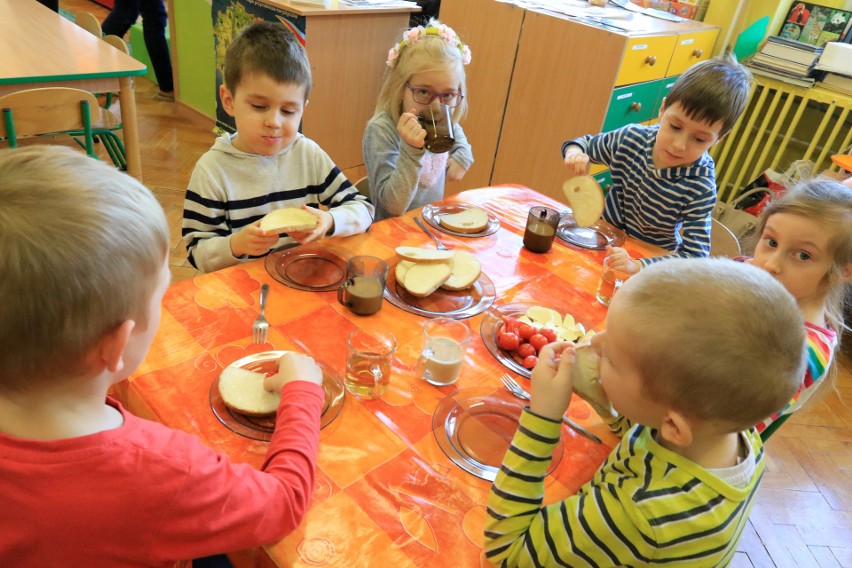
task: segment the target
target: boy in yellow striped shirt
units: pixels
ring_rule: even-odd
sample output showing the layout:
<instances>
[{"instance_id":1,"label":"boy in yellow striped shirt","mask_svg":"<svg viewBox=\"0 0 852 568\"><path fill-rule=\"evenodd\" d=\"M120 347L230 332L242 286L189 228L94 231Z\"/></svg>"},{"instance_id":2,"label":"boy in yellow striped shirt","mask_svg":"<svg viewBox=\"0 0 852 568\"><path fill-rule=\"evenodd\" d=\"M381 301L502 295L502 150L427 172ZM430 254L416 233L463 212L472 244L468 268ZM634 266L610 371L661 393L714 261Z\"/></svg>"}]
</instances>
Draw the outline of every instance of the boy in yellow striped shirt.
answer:
<instances>
[{"instance_id":1,"label":"boy in yellow striped shirt","mask_svg":"<svg viewBox=\"0 0 852 568\"><path fill-rule=\"evenodd\" d=\"M802 317L794 299L778 282L758 269L725 259L674 259L647 267L622 286L609 308L606 331L593 336L592 347L599 358L600 388L597 396L573 383L575 352L571 343L554 343L544 348L532 375L532 396L489 496L484 550L491 562L503 566L642 566L663 563L680 567L726 566L732 560L765 466L761 439L752 426L784 406L796 389L803 371L805 339ZM561 433L561 418L571 400L572 387L602 411L615 409L606 419L622 440L591 480L569 499L543 507L544 479L553 449Z\"/></svg>"}]
</instances>

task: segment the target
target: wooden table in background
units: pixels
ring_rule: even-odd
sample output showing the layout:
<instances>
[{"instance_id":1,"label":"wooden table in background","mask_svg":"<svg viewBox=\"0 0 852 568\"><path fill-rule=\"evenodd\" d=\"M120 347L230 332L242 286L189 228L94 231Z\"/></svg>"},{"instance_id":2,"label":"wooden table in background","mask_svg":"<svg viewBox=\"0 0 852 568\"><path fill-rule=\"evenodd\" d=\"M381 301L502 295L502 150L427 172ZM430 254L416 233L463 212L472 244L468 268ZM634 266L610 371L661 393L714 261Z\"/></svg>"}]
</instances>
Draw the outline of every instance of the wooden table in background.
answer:
<instances>
[{"instance_id":1,"label":"wooden table in background","mask_svg":"<svg viewBox=\"0 0 852 568\"><path fill-rule=\"evenodd\" d=\"M135 374L116 388L116 395L133 413L197 435L203 442L234 460L260 467L268 444L239 436L221 424L211 410L209 396L212 383L225 366L249 354L275 349L304 351L343 374L347 333L360 326L380 326L392 332L398 341L390 387L380 400L366 401L347 395L340 415L321 432L316 484L311 507L300 529L264 550L278 566L337 566L450 567L486 565L481 546L490 483L461 470L441 450L432 431L432 415L441 400L465 388L480 387L503 393L499 377L508 370L489 353L480 336L481 314L463 321L470 326L472 336L459 382L450 386L436 388L415 377L414 366L422 346L421 327L424 320L387 302L374 316L358 317L337 303L336 292L314 293L292 289L272 279L261 259L174 284L164 297L162 322L147 359ZM604 252L574 248L557 239L548 254L534 254L522 248L522 237L529 207L542 204L562 209L563 205L527 188L504 186L465 191L442 203L468 202L480 206L501 219L501 229L484 238L462 238L440 233L441 239L452 247L473 252L496 287L496 306L517 302L551 306L572 314L589 329L602 329L607 310L594 299ZM589 479L617 441L585 403L576 398L569 415L602 437L605 444L596 444L563 427L564 457L546 482L547 502L567 497ZM392 261L396 245L433 247L432 241L413 223L418 210L374 224L367 233L325 242L352 255L369 253ZM252 344L251 327L258 314L258 295L261 283L271 283L266 313L271 328L267 344ZM636 258L660 252L649 245L629 240L626 246Z\"/></svg>"},{"instance_id":2,"label":"wooden table in background","mask_svg":"<svg viewBox=\"0 0 852 568\"><path fill-rule=\"evenodd\" d=\"M84 30L72 22L33 0L0 0L0 96L22 90L55 86L77 88L93 92L119 92L123 136L126 149L127 172L140 179L141 167L136 108L132 77L146 74L146 66Z\"/></svg>"}]
</instances>

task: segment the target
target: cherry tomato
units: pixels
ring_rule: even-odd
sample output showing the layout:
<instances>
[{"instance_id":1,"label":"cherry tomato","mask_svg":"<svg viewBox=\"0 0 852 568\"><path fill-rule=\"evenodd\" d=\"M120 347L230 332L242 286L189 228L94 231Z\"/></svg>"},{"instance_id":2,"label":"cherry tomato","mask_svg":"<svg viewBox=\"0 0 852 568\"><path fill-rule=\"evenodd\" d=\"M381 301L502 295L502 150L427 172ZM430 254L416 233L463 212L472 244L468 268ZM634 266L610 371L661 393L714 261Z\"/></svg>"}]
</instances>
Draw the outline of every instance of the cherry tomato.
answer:
<instances>
[{"instance_id":1,"label":"cherry tomato","mask_svg":"<svg viewBox=\"0 0 852 568\"><path fill-rule=\"evenodd\" d=\"M548 339L543 334L538 333L529 338L529 344L536 350L536 354L540 352L543 347L549 343Z\"/></svg>"},{"instance_id":2,"label":"cherry tomato","mask_svg":"<svg viewBox=\"0 0 852 568\"><path fill-rule=\"evenodd\" d=\"M550 328L543 328L539 333L547 338L548 343L556 342L557 336L556 331Z\"/></svg>"},{"instance_id":3,"label":"cherry tomato","mask_svg":"<svg viewBox=\"0 0 852 568\"><path fill-rule=\"evenodd\" d=\"M505 332L500 332L497 338L497 344L499 348L508 351L512 351L518 348L520 343L519 337L514 333L507 332L503 331Z\"/></svg>"},{"instance_id":4,"label":"cherry tomato","mask_svg":"<svg viewBox=\"0 0 852 568\"><path fill-rule=\"evenodd\" d=\"M531 355L536 355L536 351L534 347L529 343L522 343L516 348L516 352L521 359L525 359L527 357Z\"/></svg>"},{"instance_id":5,"label":"cherry tomato","mask_svg":"<svg viewBox=\"0 0 852 568\"><path fill-rule=\"evenodd\" d=\"M516 332L517 328L519 322L515 318L511 316L502 316L504 327L503 331L511 333Z\"/></svg>"},{"instance_id":6,"label":"cherry tomato","mask_svg":"<svg viewBox=\"0 0 852 568\"><path fill-rule=\"evenodd\" d=\"M522 363L522 366L527 369L531 369L535 367L538 361L538 357L534 355L530 355L525 357Z\"/></svg>"},{"instance_id":7,"label":"cherry tomato","mask_svg":"<svg viewBox=\"0 0 852 568\"><path fill-rule=\"evenodd\" d=\"M536 329L532 326L521 321L518 325L517 330L519 337L523 340L527 340L536 333Z\"/></svg>"}]
</instances>

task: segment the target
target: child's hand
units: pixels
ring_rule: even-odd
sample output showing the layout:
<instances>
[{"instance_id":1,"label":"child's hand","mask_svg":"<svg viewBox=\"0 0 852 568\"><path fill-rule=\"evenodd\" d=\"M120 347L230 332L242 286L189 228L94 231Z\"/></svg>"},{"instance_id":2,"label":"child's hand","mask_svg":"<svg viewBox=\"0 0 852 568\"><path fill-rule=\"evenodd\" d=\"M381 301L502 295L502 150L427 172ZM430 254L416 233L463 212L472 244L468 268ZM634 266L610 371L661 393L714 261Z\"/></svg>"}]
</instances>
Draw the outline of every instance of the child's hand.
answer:
<instances>
[{"instance_id":1,"label":"child's hand","mask_svg":"<svg viewBox=\"0 0 852 568\"><path fill-rule=\"evenodd\" d=\"M446 174L446 181L458 181L462 179L468 170L463 166L451 158L448 158L448 164Z\"/></svg>"},{"instance_id":2,"label":"child's hand","mask_svg":"<svg viewBox=\"0 0 852 568\"><path fill-rule=\"evenodd\" d=\"M418 118L416 109L412 109L406 112L401 115L397 125L397 130L402 140L411 146L417 148L423 148L425 143L426 131L421 126Z\"/></svg>"},{"instance_id":3,"label":"child's hand","mask_svg":"<svg viewBox=\"0 0 852 568\"><path fill-rule=\"evenodd\" d=\"M248 225L237 232L232 234L230 238L230 244L231 252L235 257L239 257L247 255L258 256L265 254L276 245L279 239L279 235L275 234L268 234L260 228L260 219L254 223Z\"/></svg>"},{"instance_id":4,"label":"child's hand","mask_svg":"<svg viewBox=\"0 0 852 568\"><path fill-rule=\"evenodd\" d=\"M312 357L303 354L292 352L286 352L279 360L279 370L277 374L270 376L264 378L264 388L271 392L280 392L284 385L293 381L304 381L322 385L323 380L322 371Z\"/></svg>"},{"instance_id":5,"label":"child's hand","mask_svg":"<svg viewBox=\"0 0 852 568\"><path fill-rule=\"evenodd\" d=\"M638 273L642 265L631 258L629 254L624 248L607 246L606 249L606 257L611 259L610 265L613 269L632 274Z\"/></svg>"},{"instance_id":6,"label":"child's hand","mask_svg":"<svg viewBox=\"0 0 852 568\"><path fill-rule=\"evenodd\" d=\"M539 354L538 362L534 368L531 377L532 395L530 403L531 411L541 416L555 420L561 420L571 400L573 385L573 371L575 356L574 344L570 342L554 342L542 348Z\"/></svg>"},{"instance_id":7,"label":"child's hand","mask_svg":"<svg viewBox=\"0 0 852 568\"><path fill-rule=\"evenodd\" d=\"M569 146L564 157L564 164L568 173L569 177L588 175L590 171L590 164L588 155L583 152L576 146Z\"/></svg>"},{"instance_id":8,"label":"child's hand","mask_svg":"<svg viewBox=\"0 0 852 568\"><path fill-rule=\"evenodd\" d=\"M322 238L334 228L334 218L329 212L314 208L303 204L301 208L317 216L318 220L316 228L310 231L290 232L289 236L298 242L303 244L311 242Z\"/></svg>"}]
</instances>

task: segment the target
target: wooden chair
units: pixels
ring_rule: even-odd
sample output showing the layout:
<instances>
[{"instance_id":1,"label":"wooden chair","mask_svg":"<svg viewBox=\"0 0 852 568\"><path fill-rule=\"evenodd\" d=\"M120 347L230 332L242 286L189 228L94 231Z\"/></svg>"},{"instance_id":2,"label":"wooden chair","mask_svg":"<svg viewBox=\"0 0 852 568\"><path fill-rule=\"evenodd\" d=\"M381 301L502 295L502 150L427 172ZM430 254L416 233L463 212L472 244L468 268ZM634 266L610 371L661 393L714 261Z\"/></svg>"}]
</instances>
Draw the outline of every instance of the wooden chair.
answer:
<instances>
[{"instance_id":1,"label":"wooden chair","mask_svg":"<svg viewBox=\"0 0 852 568\"><path fill-rule=\"evenodd\" d=\"M75 23L79 26L98 38L102 37L101 25L97 18L92 14L88 12L78 12L74 14L76 17Z\"/></svg>"},{"instance_id":2,"label":"wooden chair","mask_svg":"<svg viewBox=\"0 0 852 568\"><path fill-rule=\"evenodd\" d=\"M364 195L368 198L370 198L369 186L369 182L368 177L365 176L353 184L360 194Z\"/></svg>"},{"instance_id":3,"label":"wooden chair","mask_svg":"<svg viewBox=\"0 0 852 568\"><path fill-rule=\"evenodd\" d=\"M78 132L83 139L80 143L85 149L88 156L98 159L94 149L93 133L90 115L91 109L99 109L96 98L89 92L77 89L60 87L50 87L20 91L0 97L0 109L2 109L3 123L0 132L0 139L6 141L11 148L15 148L19 138L64 134Z\"/></svg>"},{"instance_id":4,"label":"wooden chair","mask_svg":"<svg viewBox=\"0 0 852 568\"><path fill-rule=\"evenodd\" d=\"M742 251L738 239L731 230L719 221L715 219L711 219L712 222L711 231L710 256L719 256L732 257L740 255Z\"/></svg>"}]
</instances>

